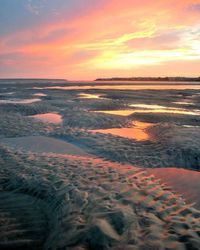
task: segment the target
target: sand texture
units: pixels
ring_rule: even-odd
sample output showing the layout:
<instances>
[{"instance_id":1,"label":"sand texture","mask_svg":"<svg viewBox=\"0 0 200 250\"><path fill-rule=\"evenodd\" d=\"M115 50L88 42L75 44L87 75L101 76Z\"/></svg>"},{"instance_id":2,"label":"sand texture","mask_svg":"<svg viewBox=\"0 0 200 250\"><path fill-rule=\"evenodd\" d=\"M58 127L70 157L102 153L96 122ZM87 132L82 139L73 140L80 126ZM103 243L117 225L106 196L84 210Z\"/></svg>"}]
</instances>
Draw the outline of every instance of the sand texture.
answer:
<instances>
[{"instance_id":1,"label":"sand texture","mask_svg":"<svg viewBox=\"0 0 200 250\"><path fill-rule=\"evenodd\" d=\"M16 149L18 149L35 152L36 153L49 153L49 152L53 153L62 154L69 154L83 156L90 156L86 152L78 147L77 147L70 143L68 143L64 141L49 137L41 136L25 136L27 137L8 138L0 139L0 143Z\"/></svg>"},{"instance_id":2,"label":"sand texture","mask_svg":"<svg viewBox=\"0 0 200 250\"><path fill-rule=\"evenodd\" d=\"M0 227L1 241L1 249L10 249L16 246L20 249L35 249L36 244L38 249L140 249L169 249L177 250L192 249L196 250L200 248L200 212L185 203L182 198L172 193L166 186L162 185L152 176L148 176L146 172L129 165L124 165L87 157L52 154L26 154L13 151L1 146L0 151L1 176L0 183L0 195L5 197L5 201L0 211L0 218L6 218L6 224ZM46 236L44 241L44 236L34 237L45 228ZM24 213L31 214L24 225ZM19 209L24 206L24 211ZM4 207L7 211L5 216Z\"/></svg>"},{"instance_id":3,"label":"sand texture","mask_svg":"<svg viewBox=\"0 0 200 250\"><path fill-rule=\"evenodd\" d=\"M199 209L200 209L199 191L200 191L200 172L190 170L173 168L153 168L151 169L147 169L147 173L149 174L153 174L156 178L160 178L162 183L167 183L165 184L173 188L171 189L175 191L178 193L183 194L187 201L196 203L194 206Z\"/></svg>"},{"instance_id":4,"label":"sand texture","mask_svg":"<svg viewBox=\"0 0 200 250\"><path fill-rule=\"evenodd\" d=\"M89 83L41 80L26 80L1 80L0 97L1 101L0 106L0 249L34 250L38 249L51 250L132 250L200 250L200 240L199 183L198 175L200 168L200 91L190 84L190 89L183 89L183 86L172 86L176 89L151 89L132 87L125 89L125 84L120 85L117 89L108 89L104 86L100 89L92 83L94 89L87 89ZM129 130L139 122L150 122L151 126L143 129L148 136L138 141L135 136L139 131L132 131L132 137L126 138L121 134L103 134L93 130L112 129ZM33 115L48 116L48 120L37 121ZM54 113L62 122L55 123L50 119ZM39 101L31 103L34 95L40 92ZM125 114L123 110L131 110L132 115ZM80 98L81 93L90 98ZM104 110L109 113L95 112ZM104 98L92 98L97 95Z\"/></svg>"},{"instance_id":5,"label":"sand texture","mask_svg":"<svg viewBox=\"0 0 200 250\"><path fill-rule=\"evenodd\" d=\"M17 249L22 250L35 249L42 249L48 235L48 230L49 226L47 218L48 214L44 210L47 204L40 199L31 195L26 194L22 193L6 191L1 190L0 195L0 249Z\"/></svg>"}]
</instances>

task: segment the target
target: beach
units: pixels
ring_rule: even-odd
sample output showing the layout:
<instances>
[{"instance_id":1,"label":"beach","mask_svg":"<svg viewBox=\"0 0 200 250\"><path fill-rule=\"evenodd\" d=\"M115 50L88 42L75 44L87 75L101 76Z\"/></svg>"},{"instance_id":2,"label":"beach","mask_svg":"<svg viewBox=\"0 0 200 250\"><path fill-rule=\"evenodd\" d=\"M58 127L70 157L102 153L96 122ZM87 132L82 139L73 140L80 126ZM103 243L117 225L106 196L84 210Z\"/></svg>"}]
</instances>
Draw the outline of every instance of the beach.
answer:
<instances>
[{"instance_id":1,"label":"beach","mask_svg":"<svg viewBox=\"0 0 200 250\"><path fill-rule=\"evenodd\" d=\"M113 83L106 89L107 83L87 89L88 83L81 83L81 88L73 83L58 81L32 81L21 80L20 84L13 81L1 83L0 96L0 166L0 245L1 249L101 249L131 249L135 250L158 249L184 250L191 249L198 250L200 246L200 202L198 194L200 179L200 132L200 93L197 87L192 88L192 84L175 88L156 88L151 84L150 88L142 86L125 89L126 83L113 87Z\"/></svg>"}]
</instances>

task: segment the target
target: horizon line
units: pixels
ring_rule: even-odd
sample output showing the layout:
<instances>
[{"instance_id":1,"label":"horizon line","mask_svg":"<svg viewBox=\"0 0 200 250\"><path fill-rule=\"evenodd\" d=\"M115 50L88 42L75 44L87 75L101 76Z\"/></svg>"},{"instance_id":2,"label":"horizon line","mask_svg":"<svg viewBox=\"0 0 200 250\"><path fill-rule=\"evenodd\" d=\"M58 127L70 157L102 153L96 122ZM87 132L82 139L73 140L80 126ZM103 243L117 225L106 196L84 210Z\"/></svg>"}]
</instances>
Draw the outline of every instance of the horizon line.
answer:
<instances>
[{"instance_id":1,"label":"horizon line","mask_svg":"<svg viewBox=\"0 0 200 250\"><path fill-rule=\"evenodd\" d=\"M0 77L0 80L54 80L71 81L95 81L99 79L120 79L133 79L135 78L137 80L136 78L141 78L145 79L150 78L182 78L186 79L189 78L196 79L200 78L200 74L199 76L131 76L127 77L121 76L103 77L98 77L94 79L75 79L57 78L52 78L46 77L48 78L42 77Z\"/></svg>"}]
</instances>

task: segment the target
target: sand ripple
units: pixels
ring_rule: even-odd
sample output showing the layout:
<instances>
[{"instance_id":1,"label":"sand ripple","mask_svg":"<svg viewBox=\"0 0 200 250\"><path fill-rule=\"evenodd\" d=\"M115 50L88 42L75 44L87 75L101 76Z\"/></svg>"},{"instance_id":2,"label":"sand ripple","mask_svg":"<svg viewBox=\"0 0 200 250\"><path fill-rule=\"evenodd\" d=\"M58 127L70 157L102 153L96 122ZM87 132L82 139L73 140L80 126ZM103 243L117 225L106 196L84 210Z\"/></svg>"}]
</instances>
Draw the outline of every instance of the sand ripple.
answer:
<instances>
[{"instance_id":1,"label":"sand ripple","mask_svg":"<svg viewBox=\"0 0 200 250\"><path fill-rule=\"evenodd\" d=\"M45 249L139 249L200 249L200 212L184 202L182 198L172 193L166 186L162 185L153 176L149 176L146 172L128 165L124 165L87 157L65 156L54 154L23 154L11 151L1 146L0 151L1 177L0 182L1 192L9 192L10 194L27 195L32 197L33 208L43 202L46 215L46 230L48 234L44 243L40 242L41 246ZM41 217L35 219L26 221L30 226ZM5 232L9 234L11 223L6 226ZM19 211L15 218L23 217L23 212ZM34 247L31 242L26 242L26 246ZM18 209L16 202L13 209ZM30 213L37 214L37 210ZM4 240L5 244L9 243L9 241ZM32 233L29 238L34 238Z\"/></svg>"}]
</instances>

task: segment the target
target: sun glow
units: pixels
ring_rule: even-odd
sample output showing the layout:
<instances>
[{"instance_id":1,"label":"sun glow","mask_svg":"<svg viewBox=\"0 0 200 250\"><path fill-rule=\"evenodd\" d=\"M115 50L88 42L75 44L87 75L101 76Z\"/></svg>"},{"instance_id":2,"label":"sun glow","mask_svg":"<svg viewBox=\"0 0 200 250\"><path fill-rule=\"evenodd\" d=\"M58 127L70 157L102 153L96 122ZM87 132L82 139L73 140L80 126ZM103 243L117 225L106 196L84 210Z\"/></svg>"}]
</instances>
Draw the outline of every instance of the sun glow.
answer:
<instances>
[{"instance_id":1,"label":"sun glow","mask_svg":"<svg viewBox=\"0 0 200 250\"><path fill-rule=\"evenodd\" d=\"M142 65L158 65L164 63L162 62L172 61L177 58L179 59L186 60L193 60L194 56L195 55L192 55L190 50L184 49L180 49L178 50L171 50L161 51L163 50L138 51L118 54L117 51L110 52L106 52L101 56L96 58L93 62L94 65L98 68L107 69L105 68L110 68L110 69L114 68L118 69L119 68L127 68L138 67ZM200 54L195 56L197 57L195 58L200 59Z\"/></svg>"}]
</instances>

